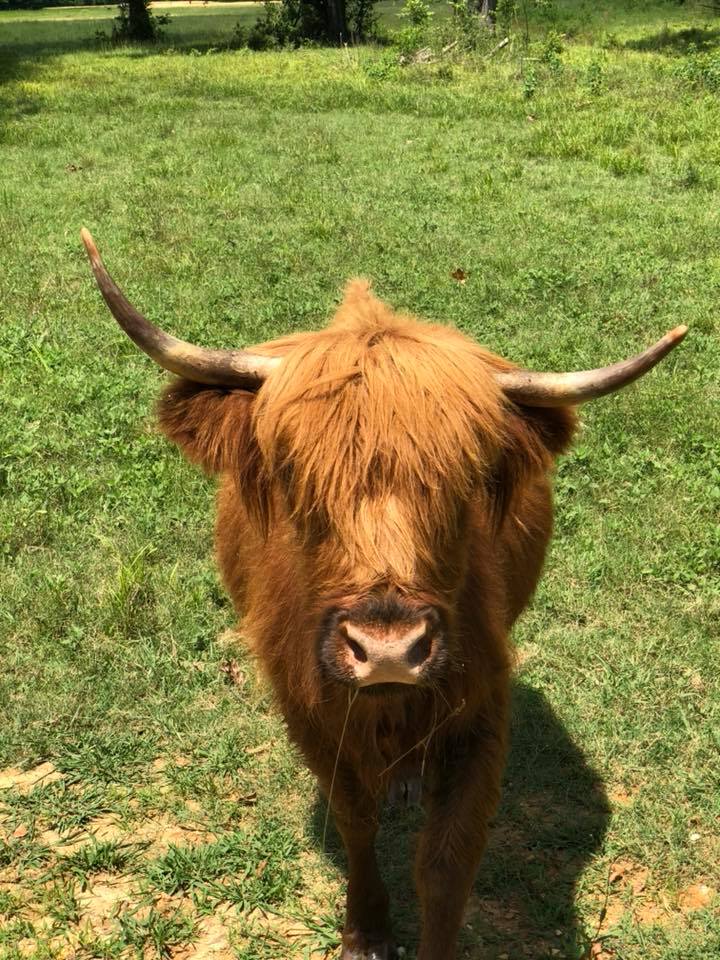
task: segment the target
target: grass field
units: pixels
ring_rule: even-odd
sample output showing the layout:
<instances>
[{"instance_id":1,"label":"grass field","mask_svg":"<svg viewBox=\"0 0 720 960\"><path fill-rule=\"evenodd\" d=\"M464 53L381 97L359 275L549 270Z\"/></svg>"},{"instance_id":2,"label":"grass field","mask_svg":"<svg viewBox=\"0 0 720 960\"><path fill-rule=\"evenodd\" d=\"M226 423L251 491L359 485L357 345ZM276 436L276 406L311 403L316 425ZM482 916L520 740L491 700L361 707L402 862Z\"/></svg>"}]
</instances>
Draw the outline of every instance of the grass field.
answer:
<instances>
[{"instance_id":1,"label":"grass field","mask_svg":"<svg viewBox=\"0 0 720 960\"><path fill-rule=\"evenodd\" d=\"M347 277L366 274L393 306L456 325L514 361L544 369L590 367L630 354L682 321L692 329L681 349L639 385L583 409L584 433L557 477L557 532L542 587L515 635L519 651L513 745L503 803L468 914L461 955L469 959L709 960L720 955L720 696L717 683L720 607L720 341L720 23L698 4L566 1L531 19L529 50L519 21L507 48L492 57L399 69L387 47L266 53L221 50L238 19L256 17L258 7L178 10L158 50L112 49L92 39L113 12L93 9L0 13L0 958L240 957L249 960L332 956L342 915L343 863L334 839L322 850L323 809L310 776L288 746L269 691L244 652L211 558L212 483L181 461L156 432L150 410L164 378L115 328L93 286L79 241L81 224L92 229L112 271L149 316L181 336L212 346L243 345L325 322ZM395 814L382 830L381 848L393 895L399 938L412 958L418 929L405 859L414 824Z\"/></svg>"}]
</instances>

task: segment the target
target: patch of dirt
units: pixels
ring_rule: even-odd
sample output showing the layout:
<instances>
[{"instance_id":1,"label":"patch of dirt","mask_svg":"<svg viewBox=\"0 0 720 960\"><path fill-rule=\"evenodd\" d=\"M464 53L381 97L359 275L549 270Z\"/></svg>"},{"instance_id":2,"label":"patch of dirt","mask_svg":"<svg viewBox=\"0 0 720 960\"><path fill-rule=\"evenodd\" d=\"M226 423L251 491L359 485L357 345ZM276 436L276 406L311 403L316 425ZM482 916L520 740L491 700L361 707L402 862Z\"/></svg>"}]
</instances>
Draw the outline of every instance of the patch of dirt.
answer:
<instances>
[{"instance_id":1,"label":"patch of dirt","mask_svg":"<svg viewBox=\"0 0 720 960\"><path fill-rule=\"evenodd\" d=\"M548 802L547 797L540 796L528 795L521 800L520 805L522 811L529 820L534 821L539 820L544 823L548 823L552 822L553 818L552 812L548 810Z\"/></svg>"},{"instance_id":2,"label":"patch of dirt","mask_svg":"<svg viewBox=\"0 0 720 960\"><path fill-rule=\"evenodd\" d=\"M617 785L608 789L607 794L608 799L614 808L624 808L629 806L635 801L641 789L637 786L628 787L621 785Z\"/></svg>"},{"instance_id":3,"label":"patch of dirt","mask_svg":"<svg viewBox=\"0 0 720 960\"><path fill-rule=\"evenodd\" d=\"M64 838L62 834L55 830L48 829L39 834L38 837L39 842L46 846L53 847L60 845L64 842Z\"/></svg>"},{"instance_id":4,"label":"patch of dirt","mask_svg":"<svg viewBox=\"0 0 720 960\"><path fill-rule=\"evenodd\" d=\"M173 951L172 956L173 960L234 960L236 955L230 943L229 911L217 911L213 914L202 918L197 924L195 930L195 938L192 944L185 945Z\"/></svg>"},{"instance_id":5,"label":"patch of dirt","mask_svg":"<svg viewBox=\"0 0 720 960\"><path fill-rule=\"evenodd\" d=\"M713 888L704 883L700 883L689 886L678 894L678 906L683 913L688 913L704 909L710 905L717 895L717 891Z\"/></svg>"},{"instance_id":6,"label":"patch of dirt","mask_svg":"<svg viewBox=\"0 0 720 960\"><path fill-rule=\"evenodd\" d=\"M17 768L8 768L0 772L0 790L9 790L13 789L24 794L30 793L34 789L40 786L44 786L58 780L63 779L63 775L59 772L51 762L45 762L30 770L22 771Z\"/></svg>"},{"instance_id":7,"label":"patch of dirt","mask_svg":"<svg viewBox=\"0 0 720 960\"><path fill-rule=\"evenodd\" d=\"M671 922L671 909L663 894L647 891L650 874L649 869L630 860L625 859L614 862L611 866L608 877L608 898L602 912L598 933L604 935L619 924L625 915L630 914L634 924L645 926L665 925ZM600 957L613 955L602 947L602 935L597 942L600 946Z\"/></svg>"},{"instance_id":8,"label":"patch of dirt","mask_svg":"<svg viewBox=\"0 0 720 960\"><path fill-rule=\"evenodd\" d=\"M119 841L131 839L127 831L120 826L115 815L107 814L89 821L83 828L62 832L50 829L43 832L39 835L40 842L49 847L62 847L62 854L70 854L91 841Z\"/></svg>"},{"instance_id":9,"label":"patch of dirt","mask_svg":"<svg viewBox=\"0 0 720 960\"><path fill-rule=\"evenodd\" d=\"M619 900L612 900L607 903L600 927L599 932L605 932L610 929L617 926L626 912L626 906Z\"/></svg>"},{"instance_id":10,"label":"patch of dirt","mask_svg":"<svg viewBox=\"0 0 720 960\"><path fill-rule=\"evenodd\" d=\"M666 925L670 920L668 910L654 901L647 899L633 906L633 914L635 921L641 925L648 926Z\"/></svg>"},{"instance_id":11,"label":"patch of dirt","mask_svg":"<svg viewBox=\"0 0 720 960\"><path fill-rule=\"evenodd\" d=\"M611 865L609 875L609 883L611 888L630 889L635 897L644 891L647 884L649 870L645 867L628 860L619 860Z\"/></svg>"},{"instance_id":12,"label":"patch of dirt","mask_svg":"<svg viewBox=\"0 0 720 960\"><path fill-rule=\"evenodd\" d=\"M602 940L594 940L591 946L590 957L594 960L613 960L615 954L609 950L605 949Z\"/></svg>"},{"instance_id":13,"label":"patch of dirt","mask_svg":"<svg viewBox=\"0 0 720 960\"><path fill-rule=\"evenodd\" d=\"M164 852L171 844L178 845L192 845L211 841L214 835L208 831L195 829L191 827L185 827L163 815L156 818L147 820L136 827L132 834L127 837L134 842L145 843L149 845L148 854L152 856Z\"/></svg>"},{"instance_id":14,"label":"patch of dirt","mask_svg":"<svg viewBox=\"0 0 720 960\"><path fill-rule=\"evenodd\" d=\"M525 938L527 932L523 907L518 901L506 898L498 899L482 896L472 893L468 902L463 923L471 928L480 927L489 924L496 932L509 940L520 941Z\"/></svg>"},{"instance_id":15,"label":"patch of dirt","mask_svg":"<svg viewBox=\"0 0 720 960\"><path fill-rule=\"evenodd\" d=\"M77 893L77 901L81 913L80 926L91 931L96 936L107 935L113 932L115 918L124 908L135 900L138 894L138 885L132 879L107 875L97 875L88 889Z\"/></svg>"},{"instance_id":16,"label":"patch of dirt","mask_svg":"<svg viewBox=\"0 0 720 960\"><path fill-rule=\"evenodd\" d=\"M17 942L16 947L21 956L30 956L35 950L37 945L35 939L29 938L23 938Z\"/></svg>"}]
</instances>

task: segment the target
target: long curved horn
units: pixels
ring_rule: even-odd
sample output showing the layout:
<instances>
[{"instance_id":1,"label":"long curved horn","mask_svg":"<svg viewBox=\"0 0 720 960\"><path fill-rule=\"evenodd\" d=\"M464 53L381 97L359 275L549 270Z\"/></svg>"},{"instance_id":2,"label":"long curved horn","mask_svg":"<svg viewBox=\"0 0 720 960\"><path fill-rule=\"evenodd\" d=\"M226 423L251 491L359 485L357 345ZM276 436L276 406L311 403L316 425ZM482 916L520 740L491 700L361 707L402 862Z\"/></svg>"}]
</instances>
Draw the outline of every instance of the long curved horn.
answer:
<instances>
[{"instance_id":1,"label":"long curved horn","mask_svg":"<svg viewBox=\"0 0 720 960\"><path fill-rule=\"evenodd\" d=\"M631 358L606 367L585 371L554 373L541 373L524 370L515 370L496 373L496 378L506 395L514 401L528 406L549 407L579 404L622 389L649 371L675 347L682 341L688 330L687 326L681 325L672 330L646 350Z\"/></svg>"},{"instance_id":2,"label":"long curved horn","mask_svg":"<svg viewBox=\"0 0 720 960\"><path fill-rule=\"evenodd\" d=\"M199 347L171 336L151 323L133 307L108 273L89 231L83 227L81 235L99 289L112 314L128 336L161 367L175 374L200 383L214 385L242 387L249 390L257 390L268 376L280 363L280 359L253 354L242 350L218 350Z\"/></svg>"}]
</instances>

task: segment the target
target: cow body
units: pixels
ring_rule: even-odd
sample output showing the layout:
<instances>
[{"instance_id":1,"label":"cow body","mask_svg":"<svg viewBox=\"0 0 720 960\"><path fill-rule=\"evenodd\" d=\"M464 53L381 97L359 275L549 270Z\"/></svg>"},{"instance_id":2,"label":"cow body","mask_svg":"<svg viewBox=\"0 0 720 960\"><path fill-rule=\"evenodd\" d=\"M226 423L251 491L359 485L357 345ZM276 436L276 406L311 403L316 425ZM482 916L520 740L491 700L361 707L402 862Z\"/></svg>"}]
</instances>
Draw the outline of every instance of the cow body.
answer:
<instances>
[{"instance_id":1,"label":"cow body","mask_svg":"<svg viewBox=\"0 0 720 960\"><path fill-rule=\"evenodd\" d=\"M448 960L453 956L464 907L486 840L488 822L497 805L506 747L510 665L509 630L536 587L553 522L549 475L555 455L567 446L576 423L572 408L524 409L506 401L492 374L510 366L457 333L393 314L361 284L354 284L328 330L286 338L255 349L284 362L257 394L176 381L166 392L159 409L162 428L193 459L221 476L216 535L218 563L249 640L272 684L289 731L327 797L347 851L349 872L343 959L386 958L393 956L387 897L375 859L374 844L381 802L402 782L423 801L428 816L418 846L415 872L423 919L419 960ZM374 682L373 677L397 678L402 682Z\"/></svg>"}]
</instances>

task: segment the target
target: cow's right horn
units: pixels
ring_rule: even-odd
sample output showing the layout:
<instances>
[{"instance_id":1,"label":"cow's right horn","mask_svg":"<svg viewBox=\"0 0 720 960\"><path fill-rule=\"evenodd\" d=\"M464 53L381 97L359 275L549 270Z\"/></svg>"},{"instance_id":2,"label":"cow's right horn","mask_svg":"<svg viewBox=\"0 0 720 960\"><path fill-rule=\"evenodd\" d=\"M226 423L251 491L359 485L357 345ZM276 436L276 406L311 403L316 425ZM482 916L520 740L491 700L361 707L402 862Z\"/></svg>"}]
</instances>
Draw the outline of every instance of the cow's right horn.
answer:
<instances>
[{"instance_id":1,"label":"cow's right horn","mask_svg":"<svg viewBox=\"0 0 720 960\"><path fill-rule=\"evenodd\" d=\"M602 368L572 372L550 373L516 369L496 374L496 378L506 395L515 402L529 406L548 407L579 404L620 390L648 372L684 338L688 329L684 324L670 331L654 344L636 356Z\"/></svg>"},{"instance_id":2,"label":"cow's right horn","mask_svg":"<svg viewBox=\"0 0 720 960\"><path fill-rule=\"evenodd\" d=\"M257 390L281 361L275 358L254 354L241 350L221 350L202 348L173 337L151 323L130 303L107 271L89 231L83 227L81 234L98 287L113 316L128 336L161 367L175 374L197 382L213 385L241 387L250 390Z\"/></svg>"}]
</instances>

